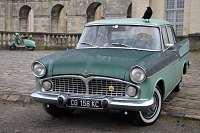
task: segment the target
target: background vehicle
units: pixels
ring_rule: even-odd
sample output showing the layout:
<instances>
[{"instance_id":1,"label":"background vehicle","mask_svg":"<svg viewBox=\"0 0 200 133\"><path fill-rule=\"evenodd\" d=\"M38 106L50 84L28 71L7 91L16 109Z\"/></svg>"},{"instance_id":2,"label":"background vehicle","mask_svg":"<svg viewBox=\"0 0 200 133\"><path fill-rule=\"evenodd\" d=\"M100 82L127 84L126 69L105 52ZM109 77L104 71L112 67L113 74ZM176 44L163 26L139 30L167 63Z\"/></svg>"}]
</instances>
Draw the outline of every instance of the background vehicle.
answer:
<instances>
[{"instance_id":1,"label":"background vehicle","mask_svg":"<svg viewBox=\"0 0 200 133\"><path fill-rule=\"evenodd\" d=\"M182 83L182 75L187 73L189 66L189 43L188 38L180 42L177 42L175 33L170 23L164 20L151 19L148 23L145 20L133 18L122 19L102 20L87 23L76 49L61 52L38 59L32 65L32 70L36 78L36 83L37 91L31 95L35 101L41 102L45 111L52 116L63 116L71 114L76 109L82 109L106 111L117 112L123 112L130 117L133 122L140 125L150 125L156 122L161 111L162 106L162 102L173 90L180 91Z\"/></svg>"},{"instance_id":2,"label":"background vehicle","mask_svg":"<svg viewBox=\"0 0 200 133\"><path fill-rule=\"evenodd\" d=\"M15 37L14 41L13 41L9 44L10 50L15 50L17 46L18 47L23 48L24 47L28 48L31 52L32 51L34 50L36 46L34 41L25 37L26 38L21 37L19 33L15 33Z\"/></svg>"}]
</instances>

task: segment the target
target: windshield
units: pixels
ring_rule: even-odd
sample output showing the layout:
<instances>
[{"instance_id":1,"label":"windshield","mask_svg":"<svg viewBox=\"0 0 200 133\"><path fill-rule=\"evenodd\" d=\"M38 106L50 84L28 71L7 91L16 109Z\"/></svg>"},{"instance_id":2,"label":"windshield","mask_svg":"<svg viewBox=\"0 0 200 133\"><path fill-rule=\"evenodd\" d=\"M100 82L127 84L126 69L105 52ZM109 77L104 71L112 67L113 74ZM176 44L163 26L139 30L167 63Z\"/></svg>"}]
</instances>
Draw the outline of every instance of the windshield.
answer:
<instances>
[{"instance_id":1,"label":"windshield","mask_svg":"<svg viewBox=\"0 0 200 133\"><path fill-rule=\"evenodd\" d=\"M85 27L85 28L80 39L78 43L77 48L92 47L125 47L139 49L157 50L161 50L161 44L159 32L159 29L155 27L135 26L130 26L114 25L110 25L108 26L91 26Z\"/></svg>"}]
</instances>

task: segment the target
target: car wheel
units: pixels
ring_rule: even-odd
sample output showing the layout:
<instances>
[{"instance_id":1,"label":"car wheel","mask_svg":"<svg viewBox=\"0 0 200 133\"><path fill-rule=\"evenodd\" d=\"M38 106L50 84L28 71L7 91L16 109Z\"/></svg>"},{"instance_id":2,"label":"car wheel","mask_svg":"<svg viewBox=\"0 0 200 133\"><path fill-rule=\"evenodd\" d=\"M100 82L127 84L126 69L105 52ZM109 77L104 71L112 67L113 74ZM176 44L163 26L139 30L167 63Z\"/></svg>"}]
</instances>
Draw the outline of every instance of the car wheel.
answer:
<instances>
[{"instance_id":1,"label":"car wheel","mask_svg":"<svg viewBox=\"0 0 200 133\"><path fill-rule=\"evenodd\" d=\"M10 50L15 50L16 48L16 46L14 45L12 46L10 46Z\"/></svg>"},{"instance_id":2,"label":"car wheel","mask_svg":"<svg viewBox=\"0 0 200 133\"><path fill-rule=\"evenodd\" d=\"M34 47L28 47L29 50L32 51L34 50Z\"/></svg>"},{"instance_id":3,"label":"car wheel","mask_svg":"<svg viewBox=\"0 0 200 133\"><path fill-rule=\"evenodd\" d=\"M177 85L174 89L173 91L175 92L179 92L181 90L182 86L182 77L181 79Z\"/></svg>"},{"instance_id":4,"label":"car wheel","mask_svg":"<svg viewBox=\"0 0 200 133\"><path fill-rule=\"evenodd\" d=\"M142 111L133 111L129 112L130 118L135 124L143 126L148 126L154 124L157 120L160 114L162 106L162 99L161 92L159 88L160 87L156 87L156 89L155 89L153 97L154 97L154 103L152 107L146 110Z\"/></svg>"},{"instance_id":5,"label":"car wheel","mask_svg":"<svg viewBox=\"0 0 200 133\"><path fill-rule=\"evenodd\" d=\"M71 109L58 108L56 105L44 103L42 104L43 108L46 112L47 113L52 116L55 117L60 117L69 115L73 113L75 111Z\"/></svg>"}]
</instances>

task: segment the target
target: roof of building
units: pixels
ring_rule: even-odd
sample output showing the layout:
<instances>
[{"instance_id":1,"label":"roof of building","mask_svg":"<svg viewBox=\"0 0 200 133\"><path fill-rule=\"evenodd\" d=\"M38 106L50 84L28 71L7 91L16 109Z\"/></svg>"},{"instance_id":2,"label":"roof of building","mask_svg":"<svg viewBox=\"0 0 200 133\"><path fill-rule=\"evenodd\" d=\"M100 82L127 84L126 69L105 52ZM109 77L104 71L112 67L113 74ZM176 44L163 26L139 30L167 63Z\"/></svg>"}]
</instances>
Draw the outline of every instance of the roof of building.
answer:
<instances>
[{"instance_id":1,"label":"roof of building","mask_svg":"<svg viewBox=\"0 0 200 133\"><path fill-rule=\"evenodd\" d=\"M116 25L114 24L125 25L156 25L154 26L162 25L166 25L171 23L165 20L159 19L150 19L148 23L147 20L140 18L122 18L120 19L106 19L93 21L86 24L87 25L114 25L112 24Z\"/></svg>"}]
</instances>

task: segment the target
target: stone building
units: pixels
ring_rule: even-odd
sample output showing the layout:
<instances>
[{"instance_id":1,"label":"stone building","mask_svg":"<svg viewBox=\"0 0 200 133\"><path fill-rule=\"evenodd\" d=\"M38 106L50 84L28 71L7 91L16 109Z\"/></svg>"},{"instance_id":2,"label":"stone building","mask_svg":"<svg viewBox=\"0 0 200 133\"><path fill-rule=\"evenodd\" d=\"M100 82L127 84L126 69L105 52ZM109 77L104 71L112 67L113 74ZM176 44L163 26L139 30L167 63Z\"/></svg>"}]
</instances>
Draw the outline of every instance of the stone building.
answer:
<instances>
[{"instance_id":1,"label":"stone building","mask_svg":"<svg viewBox=\"0 0 200 133\"><path fill-rule=\"evenodd\" d=\"M99 19L121 18L130 17L136 17L141 18L147 6L151 6L154 12L152 18L165 19L169 21L173 24L176 31L178 35L186 35L192 33L200 32L200 26L197 25L200 23L200 16L197 11L200 11L200 0L0 0L0 31L4 31L37 32L62 33L81 33L85 24L88 22Z\"/></svg>"}]
</instances>

